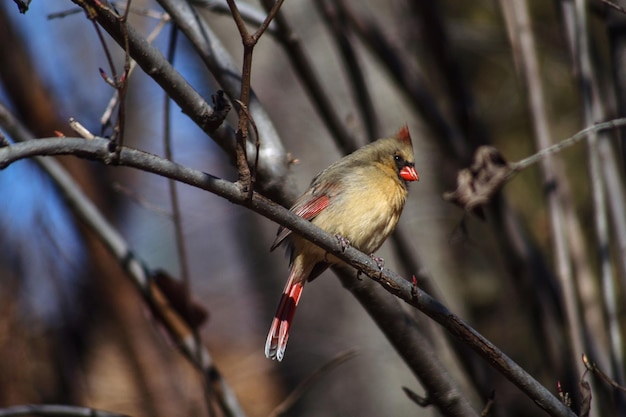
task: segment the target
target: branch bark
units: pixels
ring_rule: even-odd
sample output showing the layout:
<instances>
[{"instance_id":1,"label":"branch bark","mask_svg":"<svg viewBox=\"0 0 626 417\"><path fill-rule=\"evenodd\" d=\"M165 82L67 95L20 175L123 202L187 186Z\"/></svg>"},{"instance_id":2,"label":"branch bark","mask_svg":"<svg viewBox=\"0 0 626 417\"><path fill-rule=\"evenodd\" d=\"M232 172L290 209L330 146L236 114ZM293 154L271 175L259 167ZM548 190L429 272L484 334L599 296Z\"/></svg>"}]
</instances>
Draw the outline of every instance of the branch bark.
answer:
<instances>
[{"instance_id":1,"label":"branch bark","mask_svg":"<svg viewBox=\"0 0 626 417\"><path fill-rule=\"evenodd\" d=\"M113 157L108 140L99 138L88 140L77 138L49 138L28 141L5 147L0 149L0 170L18 160L39 155L71 155L135 168L179 181L216 194L236 204L244 206L294 231L360 271L381 285L384 289L425 313L444 327L456 338L469 346L531 398L551 416L574 416L573 412L569 409L521 367L459 317L452 313L442 304L401 276L387 268L381 270L371 257L351 247L344 249L338 240L312 224L258 193L254 193L251 200L236 184L219 178L175 163L142 151L126 147L122 148L117 158Z\"/></svg>"}]
</instances>

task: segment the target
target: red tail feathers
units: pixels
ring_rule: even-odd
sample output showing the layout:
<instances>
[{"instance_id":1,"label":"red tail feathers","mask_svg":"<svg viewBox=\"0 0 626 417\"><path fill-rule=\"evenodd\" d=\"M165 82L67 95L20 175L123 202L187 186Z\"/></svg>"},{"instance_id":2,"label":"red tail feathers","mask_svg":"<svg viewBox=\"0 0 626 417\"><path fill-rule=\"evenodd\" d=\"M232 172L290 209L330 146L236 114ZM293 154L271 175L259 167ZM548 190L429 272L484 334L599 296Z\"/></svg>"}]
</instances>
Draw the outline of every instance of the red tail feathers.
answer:
<instances>
[{"instance_id":1,"label":"red tail feathers","mask_svg":"<svg viewBox=\"0 0 626 417\"><path fill-rule=\"evenodd\" d=\"M289 279L284 290L277 310L268 334L265 347L265 353L266 357L280 361L283 359L289 335L289 330L299 301L301 296L305 281L301 282L294 282L294 275L292 274Z\"/></svg>"}]
</instances>

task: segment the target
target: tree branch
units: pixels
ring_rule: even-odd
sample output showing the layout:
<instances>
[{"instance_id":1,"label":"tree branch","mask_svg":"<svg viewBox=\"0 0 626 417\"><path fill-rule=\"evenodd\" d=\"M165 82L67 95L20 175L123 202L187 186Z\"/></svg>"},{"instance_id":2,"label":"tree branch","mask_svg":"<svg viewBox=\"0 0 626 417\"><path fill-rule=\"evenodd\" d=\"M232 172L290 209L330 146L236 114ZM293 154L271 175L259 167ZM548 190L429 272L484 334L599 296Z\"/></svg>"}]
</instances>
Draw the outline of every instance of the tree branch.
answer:
<instances>
[{"instance_id":1,"label":"tree branch","mask_svg":"<svg viewBox=\"0 0 626 417\"><path fill-rule=\"evenodd\" d=\"M180 312L171 307L168 296L156 284L152 278L155 272L148 269L147 264L135 255L124 239L99 211L92 201L85 197L80 188L63 167L55 160L36 156L37 152L31 145L36 144L39 140L32 139L32 135L22 126L0 104L0 124L13 138L25 141L2 148L2 150L21 148L38 162L52 179L63 194L68 204L76 214L98 237L128 275L139 292L185 357L202 372L207 384L213 384L219 393L218 402L228 415L239 417L246 417L239 404L237 398L217 369L210 353L206 347L197 343L190 324ZM98 159L106 163L114 163L118 157L118 149L111 145L111 141L100 138L94 139L70 139L70 142L82 142L93 145L99 141L98 148L104 146L108 155L103 159L92 156L92 149L77 152L90 159ZM50 147L59 146L71 154L81 146L67 148L62 145L66 138L46 139ZM0 163L1 170L9 164Z\"/></svg>"},{"instance_id":2,"label":"tree branch","mask_svg":"<svg viewBox=\"0 0 626 417\"><path fill-rule=\"evenodd\" d=\"M128 37L128 51L130 55L144 71L154 79L172 99L181 107L182 111L186 114L208 134L212 135L221 124L223 120L212 120L213 110L207 103L172 66L158 49L153 46L132 27L122 20L110 9L100 2L95 3L85 0L73 0L73 2L82 8L91 12L92 19L102 26L121 47L125 44L124 33Z\"/></svg>"},{"instance_id":3,"label":"tree branch","mask_svg":"<svg viewBox=\"0 0 626 417\"><path fill-rule=\"evenodd\" d=\"M128 417L127 415L84 407L64 405L55 405L49 404L47 405L21 405L4 408L0 408L0 417L33 416L32 415L50 417Z\"/></svg>"},{"instance_id":4,"label":"tree branch","mask_svg":"<svg viewBox=\"0 0 626 417\"><path fill-rule=\"evenodd\" d=\"M153 46L131 26L124 22L120 22L116 13L101 2L92 0L71 0L85 10L89 16L100 24L120 46L125 45L124 36L127 36L129 53L146 74L153 78L168 95L181 109L193 121L232 157L235 155L235 132L224 119L227 113L223 111L214 111L201 95L177 72L158 49ZM198 17L188 3L171 0L158 0L161 5L176 23L183 34L188 37L200 56L226 93L231 97L238 97L242 79L236 76L238 71L224 47L205 22ZM286 182L288 159L275 128L253 94L248 110L253 116L259 131L264 138L264 145L259 151L259 160L258 175L267 192L272 195L280 194ZM257 152L253 146L249 146L246 153L250 159L256 158Z\"/></svg>"},{"instance_id":5,"label":"tree branch","mask_svg":"<svg viewBox=\"0 0 626 417\"><path fill-rule=\"evenodd\" d=\"M380 125L366 80L363 69L359 62L357 54L348 33L350 28L347 22L342 1L336 1L318 1L314 2L324 19L335 42L348 78L356 104L366 131L368 140L373 141L380 137Z\"/></svg>"},{"instance_id":6,"label":"tree branch","mask_svg":"<svg viewBox=\"0 0 626 417\"><path fill-rule=\"evenodd\" d=\"M238 182L251 196L255 183L258 160L258 154L260 143L257 129L255 138L256 156L251 170L246 153L246 146L248 138L248 123L250 123L256 128L254 120L248 111L250 101L251 89L252 62L254 49L258 41L269 25L283 3L283 0L277 0L262 24L254 34L250 35L246 27L245 21L240 13L237 5L234 0L227 0L229 6L234 20L240 33L244 51L243 56L242 74L240 96L240 102L239 123L237 131L236 160L239 176Z\"/></svg>"},{"instance_id":7,"label":"tree branch","mask_svg":"<svg viewBox=\"0 0 626 417\"><path fill-rule=\"evenodd\" d=\"M315 108L319 113L325 124L335 139L343 153L350 153L359 147L358 143L346 127L344 123L339 116L331 99L322 86L320 79L315 71L313 63L306 53L301 41L282 12L278 12L274 20L277 28L277 39L283 46L287 55L315 105ZM273 6L273 0L261 0L266 10L270 10Z\"/></svg>"},{"instance_id":8,"label":"tree branch","mask_svg":"<svg viewBox=\"0 0 626 417\"><path fill-rule=\"evenodd\" d=\"M566 407L553 395L522 368L459 317L452 313L443 305L399 275L387 268L381 269L371 257L351 247L343 248L336 238L281 206L255 192L250 200L236 184L219 178L175 163L145 152L127 147L122 148L118 158L113 158L108 140L99 138L91 140L76 138L49 138L33 140L5 147L0 149L0 169L5 167L18 160L39 155L71 155L139 169L165 177L174 179L195 187L214 193L232 202L246 207L294 231L360 271L378 283L389 292L422 311L443 326L455 337L465 343L486 360L552 416L574 416L573 412Z\"/></svg>"}]
</instances>

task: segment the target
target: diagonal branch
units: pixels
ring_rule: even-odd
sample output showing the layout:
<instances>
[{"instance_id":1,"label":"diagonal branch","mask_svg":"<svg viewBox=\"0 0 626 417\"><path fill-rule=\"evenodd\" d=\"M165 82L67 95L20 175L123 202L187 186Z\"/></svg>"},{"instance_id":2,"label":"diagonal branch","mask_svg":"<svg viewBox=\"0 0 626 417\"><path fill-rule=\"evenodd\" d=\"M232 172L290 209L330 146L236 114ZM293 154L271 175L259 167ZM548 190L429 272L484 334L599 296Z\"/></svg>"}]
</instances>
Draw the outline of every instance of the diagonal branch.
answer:
<instances>
[{"instance_id":1,"label":"diagonal branch","mask_svg":"<svg viewBox=\"0 0 626 417\"><path fill-rule=\"evenodd\" d=\"M201 371L207 383L216 386L215 391L220 393L221 397L217 400L229 416L246 417L234 393L227 384L213 362L212 356L206 347L196 342L191 325L182 313L171 307L170 299L152 279L156 272L148 269L147 263L135 255L125 240L107 220L90 199L86 198L81 189L62 166L56 160L39 157L35 159L53 180L68 203L78 216L100 239L108 250L117 260L155 315L174 341L177 347L189 361ZM3 150L11 149L15 146L23 146L31 151L29 144L38 141L22 126L0 104L0 124L14 139L25 140L16 145L6 146ZM118 149L111 149L109 140L99 138L90 140L81 139L87 143L98 141L109 150L109 155L102 159L106 163L114 163L118 156ZM66 140L58 138L49 143L54 146L53 142ZM90 152L77 152L86 157ZM35 152L29 156L37 156Z\"/></svg>"},{"instance_id":2,"label":"diagonal branch","mask_svg":"<svg viewBox=\"0 0 626 417\"><path fill-rule=\"evenodd\" d=\"M361 115L361 120L365 127L369 141L373 141L380 137L380 124L369 89L352 40L349 35L350 28L347 24L345 9L342 1L318 1L314 3L320 11L334 39L339 52L348 77L348 81L351 85L356 105Z\"/></svg>"},{"instance_id":3,"label":"diagonal branch","mask_svg":"<svg viewBox=\"0 0 626 417\"><path fill-rule=\"evenodd\" d=\"M297 74L302 81L316 108L327 127L344 153L350 153L359 147L358 143L345 126L345 124L338 115L338 113L330 97L324 89L320 78L315 71L313 62L307 54L300 39L283 13L277 13L275 18L277 39L281 43ZM273 6L272 0L262 0L265 9L270 11Z\"/></svg>"},{"instance_id":4,"label":"diagonal branch","mask_svg":"<svg viewBox=\"0 0 626 417\"><path fill-rule=\"evenodd\" d=\"M95 5L91 1L83 0L73 0L74 3L93 14L93 19L109 33L120 46L125 44L125 35L128 42L128 51L130 55L144 71L154 79L159 85L181 108L191 119L209 135L222 134L215 130L222 124L223 119L213 120L214 111L205 100L172 66L158 49L152 45L131 26L119 19L117 14L100 2Z\"/></svg>"},{"instance_id":5,"label":"diagonal branch","mask_svg":"<svg viewBox=\"0 0 626 417\"><path fill-rule=\"evenodd\" d=\"M75 406L63 405L46 404L44 405L20 405L4 408L0 408L0 417L32 416L33 415L49 417L128 417L127 415L91 408Z\"/></svg>"},{"instance_id":6,"label":"diagonal branch","mask_svg":"<svg viewBox=\"0 0 626 417\"><path fill-rule=\"evenodd\" d=\"M345 248L336 239L316 226L261 195L254 192L251 200L236 184L178 164L139 150L123 147L118 158L112 159L108 140L99 138L88 140L76 138L50 138L27 141L6 147L0 149L0 169L5 167L18 160L39 155L72 155L135 168L179 181L216 194L234 203L248 208L294 231L360 271L382 286L387 291L415 307L439 323L455 337L469 346L533 400L550 415L562 417L566 416L573 417L573 412L564 405L536 380L483 336L439 302L404 278L387 268L381 269L371 257L351 247Z\"/></svg>"},{"instance_id":7,"label":"diagonal branch","mask_svg":"<svg viewBox=\"0 0 626 417\"><path fill-rule=\"evenodd\" d=\"M204 19L196 13L189 3L176 0L158 0L159 4L165 9L182 32L189 40L202 60L228 96L233 97L239 97L241 93L242 83L240 72L229 53ZM258 180L267 194L277 197L283 193L287 176L288 158L278 134L271 120L252 90L250 90L250 101L247 105L247 110L253 119L259 133L263 138L263 145L258 151L248 142L246 152L250 161L255 160L258 153L259 163L257 170ZM212 136L220 145L228 151L230 156L234 156L236 139L232 131L228 130L227 138ZM216 133L223 133L221 128Z\"/></svg>"}]
</instances>

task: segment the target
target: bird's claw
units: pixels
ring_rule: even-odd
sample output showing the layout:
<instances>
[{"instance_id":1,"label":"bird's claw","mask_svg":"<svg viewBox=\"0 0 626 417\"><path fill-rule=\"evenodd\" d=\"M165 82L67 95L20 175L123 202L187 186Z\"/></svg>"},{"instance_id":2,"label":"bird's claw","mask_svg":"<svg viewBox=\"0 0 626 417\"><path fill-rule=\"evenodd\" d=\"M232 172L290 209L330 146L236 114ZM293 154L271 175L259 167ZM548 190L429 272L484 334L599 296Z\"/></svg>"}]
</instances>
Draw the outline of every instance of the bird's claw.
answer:
<instances>
[{"instance_id":1,"label":"bird's claw","mask_svg":"<svg viewBox=\"0 0 626 417\"><path fill-rule=\"evenodd\" d=\"M335 239L337 239L341 246L342 252L346 252L345 251L350 245L350 244L349 240L342 236L338 234L334 236L337 238Z\"/></svg>"},{"instance_id":2,"label":"bird's claw","mask_svg":"<svg viewBox=\"0 0 626 417\"><path fill-rule=\"evenodd\" d=\"M375 262L378 268L382 271L384 267L384 259L381 257L377 257L372 254L370 254L371 259Z\"/></svg>"},{"instance_id":3,"label":"bird's claw","mask_svg":"<svg viewBox=\"0 0 626 417\"><path fill-rule=\"evenodd\" d=\"M413 275L412 278L411 296L413 299L417 299L418 295L418 286L417 279L415 275Z\"/></svg>"},{"instance_id":4,"label":"bird's claw","mask_svg":"<svg viewBox=\"0 0 626 417\"><path fill-rule=\"evenodd\" d=\"M361 271L357 270L356 273L356 279L360 281L364 280L363 279L361 276Z\"/></svg>"}]
</instances>

